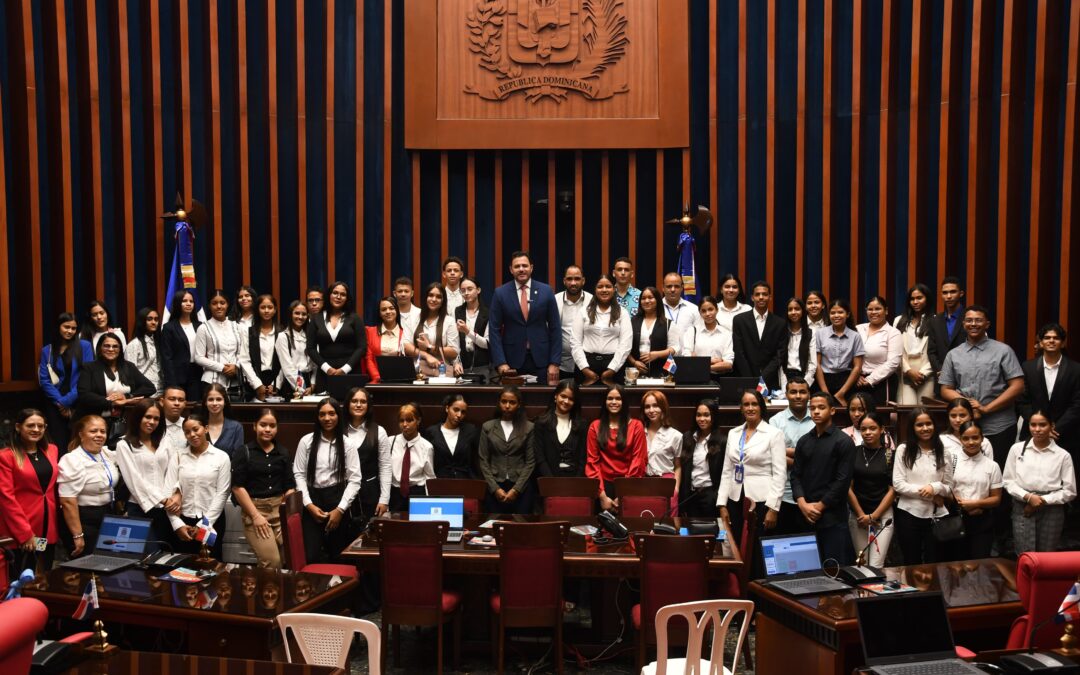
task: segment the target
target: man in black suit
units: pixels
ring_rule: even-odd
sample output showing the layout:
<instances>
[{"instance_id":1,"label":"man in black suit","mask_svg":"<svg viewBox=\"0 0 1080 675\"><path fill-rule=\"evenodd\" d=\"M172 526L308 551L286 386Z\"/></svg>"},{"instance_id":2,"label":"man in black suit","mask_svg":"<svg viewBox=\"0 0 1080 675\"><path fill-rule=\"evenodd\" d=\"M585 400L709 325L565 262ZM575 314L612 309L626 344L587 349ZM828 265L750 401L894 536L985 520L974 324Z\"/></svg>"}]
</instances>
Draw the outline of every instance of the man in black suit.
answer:
<instances>
[{"instance_id":1,"label":"man in black suit","mask_svg":"<svg viewBox=\"0 0 1080 675\"><path fill-rule=\"evenodd\" d=\"M779 390L779 365L778 354L785 350L789 334L785 319L769 311L771 296L771 287L764 281L757 281L752 287L753 311L740 313L733 319L732 328L735 358L734 369L740 377L763 377L769 390Z\"/></svg>"},{"instance_id":2,"label":"man in black suit","mask_svg":"<svg viewBox=\"0 0 1080 675\"><path fill-rule=\"evenodd\" d=\"M944 311L933 316L928 327L928 354L935 378L939 377L942 365L948 352L963 343L967 334L962 330L965 292L962 281L958 277L948 276L943 279L940 292L944 305Z\"/></svg>"},{"instance_id":3,"label":"man in black suit","mask_svg":"<svg viewBox=\"0 0 1080 675\"><path fill-rule=\"evenodd\" d=\"M1058 323L1049 323L1040 328L1038 335L1038 344L1042 354L1022 364L1026 386L1020 402L1020 411L1025 423L1020 437L1026 439L1031 436L1026 423L1032 412L1039 410L1046 412L1054 424L1054 432L1056 443L1074 456L1074 467L1080 448L1080 364L1063 355L1062 351L1065 345L1067 336L1065 329Z\"/></svg>"}]
</instances>

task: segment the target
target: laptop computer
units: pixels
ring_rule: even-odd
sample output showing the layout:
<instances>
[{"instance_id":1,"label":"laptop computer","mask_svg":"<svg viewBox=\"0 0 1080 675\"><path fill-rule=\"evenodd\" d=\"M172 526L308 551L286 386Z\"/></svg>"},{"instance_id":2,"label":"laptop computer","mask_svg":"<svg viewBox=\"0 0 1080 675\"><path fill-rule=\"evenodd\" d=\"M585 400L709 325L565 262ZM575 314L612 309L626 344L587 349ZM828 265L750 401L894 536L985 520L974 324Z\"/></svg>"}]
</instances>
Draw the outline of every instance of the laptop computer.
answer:
<instances>
[{"instance_id":1,"label":"laptop computer","mask_svg":"<svg viewBox=\"0 0 1080 675\"><path fill-rule=\"evenodd\" d=\"M850 586L824 574L821 567L821 560L815 533L805 533L793 535L781 535L761 538L759 543L763 561L764 570L767 576L764 583L795 596L802 596L849 590Z\"/></svg>"},{"instance_id":2,"label":"laptop computer","mask_svg":"<svg viewBox=\"0 0 1080 675\"><path fill-rule=\"evenodd\" d=\"M459 543L462 539L464 532L464 498L459 496L455 497L446 497L414 496L410 498L408 515L410 521L443 521L449 523L448 543Z\"/></svg>"},{"instance_id":3,"label":"laptop computer","mask_svg":"<svg viewBox=\"0 0 1080 675\"><path fill-rule=\"evenodd\" d=\"M345 404L347 395L350 390L357 387L362 387L368 384L371 378L365 374L351 374L327 376L327 395Z\"/></svg>"},{"instance_id":4,"label":"laptop computer","mask_svg":"<svg viewBox=\"0 0 1080 675\"><path fill-rule=\"evenodd\" d=\"M376 363L382 383L412 383L416 378L415 360L406 356L376 356Z\"/></svg>"},{"instance_id":5,"label":"laptop computer","mask_svg":"<svg viewBox=\"0 0 1080 675\"><path fill-rule=\"evenodd\" d=\"M105 515L95 545L95 553L61 563L61 567L103 573L118 571L138 564L144 558L151 525L151 519L120 516Z\"/></svg>"},{"instance_id":6,"label":"laptop computer","mask_svg":"<svg viewBox=\"0 0 1080 675\"><path fill-rule=\"evenodd\" d=\"M717 380L719 390L717 396L717 401L722 404L738 404L744 391L748 389L756 389L760 378L735 376L733 377L724 376Z\"/></svg>"},{"instance_id":7,"label":"laptop computer","mask_svg":"<svg viewBox=\"0 0 1080 675\"><path fill-rule=\"evenodd\" d=\"M710 363L711 365L711 357L675 356L676 371L674 377L675 383L681 385L706 385L711 383Z\"/></svg>"},{"instance_id":8,"label":"laptop computer","mask_svg":"<svg viewBox=\"0 0 1080 675\"><path fill-rule=\"evenodd\" d=\"M956 658L955 645L942 594L938 592L913 592L855 599L855 608L866 664L878 675L916 675L922 673L932 673L936 675L976 675L984 672L971 664ZM901 626L916 627L909 630L897 630Z\"/></svg>"}]
</instances>

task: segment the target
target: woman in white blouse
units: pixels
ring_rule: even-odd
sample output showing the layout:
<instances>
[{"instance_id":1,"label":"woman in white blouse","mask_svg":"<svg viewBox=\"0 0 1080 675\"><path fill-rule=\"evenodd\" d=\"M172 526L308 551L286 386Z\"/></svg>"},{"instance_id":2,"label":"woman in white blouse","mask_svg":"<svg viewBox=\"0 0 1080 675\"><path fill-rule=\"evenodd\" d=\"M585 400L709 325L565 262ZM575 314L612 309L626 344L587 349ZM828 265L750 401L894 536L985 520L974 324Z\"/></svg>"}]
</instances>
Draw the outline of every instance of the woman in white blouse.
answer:
<instances>
[{"instance_id":1,"label":"woman in white blouse","mask_svg":"<svg viewBox=\"0 0 1080 675\"><path fill-rule=\"evenodd\" d=\"M282 373L282 393L286 396L301 397L311 395L314 389L314 365L306 352L307 338L308 310L303 302L296 300L289 304L288 313L288 325L277 334L275 349Z\"/></svg>"},{"instance_id":2,"label":"woman in white blouse","mask_svg":"<svg viewBox=\"0 0 1080 675\"><path fill-rule=\"evenodd\" d=\"M177 457L168 444L161 444L165 429L163 408L156 399L143 399L130 407L126 414L127 432L116 444L116 458L130 493L126 506L127 516L151 518L152 539L169 540L173 531L167 516L168 512L179 514L181 501L177 473Z\"/></svg>"},{"instance_id":3,"label":"woman in white blouse","mask_svg":"<svg viewBox=\"0 0 1080 675\"><path fill-rule=\"evenodd\" d=\"M575 364L581 374L583 386L592 385L602 380L606 383L612 383L618 372L622 369L632 344L631 318L628 312L624 312L615 298L615 281L610 275L601 274L596 283L593 297L584 311L577 316L572 331L572 353Z\"/></svg>"},{"instance_id":4,"label":"woman in white blouse","mask_svg":"<svg viewBox=\"0 0 1080 675\"><path fill-rule=\"evenodd\" d=\"M121 479L114 452L104 447L107 439L106 422L101 416L88 415L79 419L73 426L72 439L67 452L58 462L59 474L57 484L63 520L67 530L62 532L62 537L71 557L77 557L94 550L101 524L115 500L115 490Z\"/></svg>"},{"instance_id":5,"label":"woman in white blouse","mask_svg":"<svg viewBox=\"0 0 1080 675\"><path fill-rule=\"evenodd\" d=\"M431 443L420 435L420 431L423 418L419 406L414 403L405 403L398 410L398 426L400 433L389 437L388 442L391 465L391 486L389 498L389 508L393 511L407 511L410 495L426 495L426 481L436 478L434 467L434 449Z\"/></svg>"},{"instance_id":6,"label":"woman in white blouse","mask_svg":"<svg viewBox=\"0 0 1080 675\"><path fill-rule=\"evenodd\" d=\"M718 320L719 303L714 296L705 296L700 303L699 310L704 325L703 329L699 327L692 328L683 338L683 356L711 357L710 371L714 377L731 372L734 365L734 351L731 331L722 327Z\"/></svg>"},{"instance_id":7,"label":"woman in white blouse","mask_svg":"<svg viewBox=\"0 0 1080 675\"><path fill-rule=\"evenodd\" d=\"M457 330L455 322L447 313L445 290L440 283L435 282L428 285L425 291L425 300L421 310L420 317L413 335L408 336L403 346L404 353L409 357L417 360L424 375L431 376L438 374L440 365L445 365L447 371L451 371L458 354L457 345Z\"/></svg>"},{"instance_id":8,"label":"woman in white blouse","mask_svg":"<svg viewBox=\"0 0 1080 675\"><path fill-rule=\"evenodd\" d=\"M729 521L732 528L733 541L740 541L744 525L742 504L744 496L754 501L755 522L750 526L771 531L776 525L787 478L786 447L784 433L763 420L767 405L760 391L747 389L740 398L740 412L744 423L728 431L725 457L717 501L721 517Z\"/></svg>"},{"instance_id":9,"label":"woman in white blouse","mask_svg":"<svg viewBox=\"0 0 1080 675\"><path fill-rule=\"evenodd\" d=\"M384 428L376 423L371 407L370 393L362 387L357 387L350 390L347 396L347 414L348 418L344 433L346 441L351 443L357 449L361 478L359 498L365 517L380 516L388 511L391 479L391 474L388 436Z\"/></svg>"},{"instance_id":10,"label":"woman in white blouse","mask_svg":"<svg viewBox=\"0 0 1080 675\"><path fill-rule=\"evenodd\" d=\"M277 337L280 331L278 320L278 302L272 295L264 294L257 297L257 320L248 328L242 331L242 345L240 353L240 365L248 386L253 392L254 400L262 401L271 396L277 396L282 388L283 378L281 367L276 352Z\"/></svg>"},{"instance_id":11,"label":"woman in white blouse","mask_svg":"<svg viewBox=\"0 0 1080 675\"><path fill-rule=\"evenodd\" d=\"M1053 440L1054 426L1046 412L1036 409L1029 415L1028 422L1031 438L1027 441L1015 443L1011 448L1006 461L1003 478L1004 488L1014 500L1011 513L1015 551L1018 556L1027 551L1054 551L1059 547L1065 518L1065 505L1077 497L1077 485L1071 455Z\"/></svg>"},{"instance_id":12,"label":"woman in white blouse","mask_svg":"<svg viewBox=\"0 0 1080 675\"><path fill-rule=\"evenodd\" d=\"M451 318L455 319L457 334L458 357L453 369L456 375L469 374L483 376L486 380L490 373L490 355L488 337L488 309L480 300L481 289L473 277L467 276L460 281L460 292L463 302L454 311ZM452 268L453 263L448 263Z\"/></svg>"},{"instance_id":13,"label":"woman in white blouse","mask_svg":"<svg viewBox=\"0 0 1080 675\"><path fill-rule=\"evenodd\" d=\"M94 300L89 304L87 319L82 326L80 338L91 342L92 348L96 351L98 342L103 335L108 334L116 335L120 340L122 349L126 347L127 342L122 328L112 320L111 313L102 301Z\"/></svg>"},{"instance_id":14,"label":"woman in white blouse","mask_svg":"<svg viewBox=\"0 0 1080 675\"><path fill-rule=\"evenodd\" d=\"M177 480L182 495L179 513L169 515L170 523L179 541L178 550L193 553L198 552L202 545L197 539L198 526L204 517L209 522L218 535L211 549L211 556L221 561L225 525L224 507L231 492L231 464L229 455L210 444L207 415L198 410L185 417L183 428L187 444L177 457Z\"/></svg>"},{"instance_id":15,"label":"woman in white blouse","mask_svg":"<svg viewBox=\"0 0 1080 675\"><path fill-rule=\"evenodd\" d=\"M729 273L721 277L720 295L719 302L713 300L717 307L716 320L722 330L730 335L732 331L732 323L735 316L742 313L751 311L752 307L742 302L745 296L741 281L735 274Z\"/></svg>"},{"instance_id":16,"label":"woman in white blouse","mask_svg":"<svg viewBox=\"0 0 1080 675\"><path fill-rule=\"evenodd\" d=\"M982 452L983 433L975 421L963 423L959 431L961 451L951 453L956 459L950 498L961 512L966 536L946 545L948 560L975 560L991 557L991 550L994 539L994 512L999 507L1002 496L1003 480L1001 470L992 458Z\"/></svg>"},{"instance_id":17,"label":"woman in white blouse","mask_svg":"<svg viewBox=\"0 0 1080 675\"><path fill-rule=\"evenodd\" d=\"M641 290L638 313L631 319L632 338L631 349L626 363L639 369L642 377L661 377L665 374L663 369L669 356L681 354L681 331L677 323L671 320L660 310L661 294L655 287L648 286Z\"/></svg>"},{"instance_id":18,"label":"woman in white blouse","mask_svg":"<svg viewBox=\"0 0 1080 675\"><path fill-rule=\"evenodd\" d=\"M895 326L902 336L902 357L899 373L896 402L901 405L921 405L923 397L933 397L935 385L933 370L928 357L928 334L932 317L929 302L931 295L929 288L925 284L917 283L908 290L904 311L894 321Z\"/></svg>"},{"instance_id":19,"label":"woman in white blouse","mask_svg":"<svg viewBox=\"0 0 1080 675\"><path fill-rule=\"evenodd\" d=\"M243 376L240 366L240 354L243 341L241 328L228 317L229 301L223 290L217 289L212 292L209 302L211 318L199 326L196 332L193 361L204 370L201 379L204 385L217 383L225 387L230 393L230 397L238 397L242 395Z\"/></svg>"},{"instance_id":20,"label":"woman in white blouse","mask_svg":"<svg viewBox=\"0 0 1080 675\"><path fill-rule=\"evenodd\" d=\"M648 456L646 476L671 477L676 479L672 497L672 506L676 506L679 491L680 465L680 458L682 447L682 433L671 425L668 400L662 392L651 389L643 395L641 402L643 421L645 427Z\"/></svg>"},{"instance_id":21,"label":"woman in white blouse","mask_svg":"<svg viewBox=\"0 0 1080 675\"><path fill-rule=\"evenodd\" d=\"M805 294L803 302L805 307L808 327L815 333L820 329L828 327L830 324L826 309L828 306L828 301L824 293L818 290L810 290Z\"/></svg>"},{"instance_id":22,"label":"woman in white blouse","mask_svg":"<svg viewBox=\"0 0 1080 675\"><path fill-rule=\"evenodd\" d=\"M236 292L235 299L228 317L245 330L256 323L257 319L255 298L256 300L257 290L251 286L245 285L239 287Z\"/></svg>"},{"instance_id":23,"label":"woman in white blouse","mask_svg":"<svg viewBox=\"0 0 1080 675\"><path fill-rule=\"evenodd\" d=\"M862 340L865 352L860 376L856 383L857 388L870 391L878 405L885 405L896 396L894 377L899 369L903 352L903 338L900 332L887 321L888 305L881 296L874 296L866 304L867 323L858 325L856 329Z\"/></svg>"},{"instance_id":24,"label":"woman in white blouse","mask_svg":"<svg viewBox=\"0 0 1080 675\"><path fill-rule=\"evenodd\" d=\"M814 381L817 365L817 350L815 332L808 325L804 302L798 298L792 296L786 304L786 316L789 338L777 356L780 363L780 389L785 392L788 378L799 376L808 382Z\"/></svg>"},{"instance_id":25,"label":"woman in white blouse","mask_svg":"<svg viewBox=\"0 0 1080 675\"><path fill-rule=\"evenodd\" d=\"M905 565L914 565L938 562L940 558L940 547L931 533L932 517L945 515L943 500L950 490L951 475L949 460L954 455L946 453L929 412L922 408L917 408L911 414L907 437L909 442L901 444L897 449L893 467L893 487L898 497L894 519L895 534Z\"/></svg>"},{"instance_id":26,"label":"woman in white blouse","mask_svg":"<svg viewBox=\"0 0 1080 675\"><path fill-rule=\"evenodd\" d=\"M125 359L136 366L155 386L154 396L160 396L163 392L163 375L160 356L160 315L156 309L144 307L136 315L134 330L131 342L127 344L124 350Z\"/></svg>"},{"instance_id":27,"label":"woman in white blouse","mask_svg":"<svg viewBox=\"0 0 1080 675\"><path fill-rule=\"evenodd\" d=\"M963 445L960 437L961 433L960 429L967 423L975 420L972 406L969 400L963 397L950 400L946 406L946 412L948 424L948 429L941 432L940 437L947 452L954 452L959 453L963 451ZM993 459L993 449L990 443L984 436L981 442L982 452L989 458Z\"/></svg>"}]
</instances>

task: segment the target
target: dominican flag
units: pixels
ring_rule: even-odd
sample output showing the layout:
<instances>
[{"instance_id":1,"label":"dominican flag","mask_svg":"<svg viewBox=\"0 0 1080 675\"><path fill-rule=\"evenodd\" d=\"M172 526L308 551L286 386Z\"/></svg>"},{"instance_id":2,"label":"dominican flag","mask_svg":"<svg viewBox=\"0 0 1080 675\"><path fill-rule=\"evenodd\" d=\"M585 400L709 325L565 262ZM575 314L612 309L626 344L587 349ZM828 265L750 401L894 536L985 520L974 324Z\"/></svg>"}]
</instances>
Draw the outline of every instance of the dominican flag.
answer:
<instances>
[{"instance_id":1,"label":"dominican flag","mask_svg":"<svg viewBox=\"0 0 1080 675\"><path fill-rule=\"evenodd\" d=\"M208 588L200 591L196 597L196 607L199 609L209 609L213 607L216 602L219 594L214 590Z\"/></svg>"},{"instance_id":2,"label":"dominican flag","mask_svg":"<svg viewBox=\"0 0 1080 675\"><path fill-rule=\"evenodd\" d=\"M663 370L664 370L670 374L674 375L677 369L677 365L674 358L674 355L669 355L663 366Z\"/></svg>"},{"instance_id":3,"label":"dominican flag","mask_svg":"<svg viewBox=\"0 0 1080 675\"><path fill-rule=\"evenodd\" d=\"M88 620L94 609L98 608L99 604L95 579L92 576L84 591L73 615L72 618L78 620Z\"/></svg>"},{"instance_id":4,"label":"dominican flag","mask_svg":"<svg viewBox=\"0 0 1080 675\"><path fill-rule=\"evenodd\" d=\"M166 304L162 313L162 325L169 320L171 309L170 305L175 292L182 290L189 290L195 299L195 311L201 320L204 316L198 292L194 264L194 232L189 222L178 220L175 224L175 235L176 245L166 293Z\"/></svg>"},{"instance_id":5,"label":"dominican flag","mask_svg":"<svg viewBox=\"0 0 1080 675\"><path fill-rule=\"evenodd\" d=\"M760 377L756 389L762 396L767 397L770 395L770 392L763 378L764 377Z\"/></svg>"},{"instance_id":6,"label":"dominican flag","mask_svg":"<svg viewBox=\"0 0 1080 675\"><path fill-rule=\"evenodd\" d=\"M203 516L197 526L196 539L208 547L212 547L216 541L217 533L205 515Z\"/></svg>"},{"instance_id":7,"label":"dominican flag","mask_svg":"<svg viewBox=\"0 0 1080 675\"><path fill-rule=\"evenodd\" d=\"M1077 607L1080 605L1080 583L1074 583L1059 608L1055 620L1058 623L1068 623L1080 621L1080 608Z\"/></svg>"}]
</instances>

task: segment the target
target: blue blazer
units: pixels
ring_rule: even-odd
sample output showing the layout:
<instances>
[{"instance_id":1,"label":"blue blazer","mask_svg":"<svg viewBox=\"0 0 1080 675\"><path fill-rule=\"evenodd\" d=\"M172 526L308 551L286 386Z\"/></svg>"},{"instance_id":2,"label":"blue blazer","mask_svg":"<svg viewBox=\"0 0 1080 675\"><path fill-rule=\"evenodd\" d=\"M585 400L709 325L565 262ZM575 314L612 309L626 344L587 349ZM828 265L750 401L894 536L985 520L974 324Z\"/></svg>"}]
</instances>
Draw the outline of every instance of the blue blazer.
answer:
<instances>
[{"instance_id":1,"label":"blue blazer","mask_svg":"<svg viewBox=\"0 0 1080 675\"><path fill-rule=\"evenodd\" d=\"M530 282L530 294L529 315L527 321L521 311L516 280L496 288L489 311L489 342L492 361L496 368L504 363L516 370L521 368L525 360L527 342L533 357L533 361L538 368L545 368L549 365L560 365L562 356L562 332L557 303L551 287L533 278Z\"/></svg>"},{"instance_id":2,"label":"blue blazer","mask_svg":"<svg viewBox=\"0 0 1080 675\"><path fill-rule=\"evenodd\" d=\"M53 403L68 408L74 408L78 397L78 385L80 374L80 365L94 361L94 356L90 341L85 340L79 340L81 359L78 354L72 354L70 379L66 384L67 390L61 391L65 384L66 374L62 357L59 353L53 358L51 344L47 344L42 348L39 364L39 383L48 400ZM56 385L52 384L48 369L49 362L60 379L60 383Z\"/></svg>"}]
</instances>

